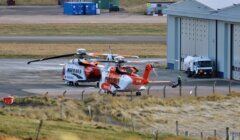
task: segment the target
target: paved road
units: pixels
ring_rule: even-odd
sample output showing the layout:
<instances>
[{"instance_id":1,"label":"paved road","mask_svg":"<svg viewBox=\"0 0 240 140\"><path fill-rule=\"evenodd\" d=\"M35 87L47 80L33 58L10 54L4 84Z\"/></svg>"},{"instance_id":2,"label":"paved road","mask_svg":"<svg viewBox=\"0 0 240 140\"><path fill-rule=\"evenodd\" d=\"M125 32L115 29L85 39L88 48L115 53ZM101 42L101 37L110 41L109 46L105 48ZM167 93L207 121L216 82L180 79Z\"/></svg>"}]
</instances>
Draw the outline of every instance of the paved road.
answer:
<instances>
[{"instance_id":1,"label":"paved road","mask_svg":"<svg viewBox=\"0 0 240 140\"><path fill-rule=\"evenodd\" d=\"M120 12L116 13L102 12L101 15L93 15L89 16L77 15L63 15L63 8L59 6L0 6L0 12L1 14L0 19L1 23L8 24L36 24L57 23L110 23L166 23L168 19L164 16L155 17L151 16L146 16L142 14Z\"/></svg>"},{"instance_id":2,"label":"paved road","mask_svg":"<svg viewBox=\"0 0 240 140\"><path fill-rule=\"evenodd\" d=\"M63 8L60 6L0 6L0 9L1 15L63 15Z\"/></svg>"},{"instance_id":3,"label":"paved road","mask_svg":"<svg viewBox=\"0 0 240 140\"><path fill-rule=\"evenodd\" d=\"M26 43L70 43L114 43L120 43L118 42L125 43L164 43L166 40L166 38L161 36L0 36L0 42L7 42Z\"/></svg>"},{"instance_id":4,"label":"paved road","mask_svg":"<svg viewBox=\"0 0 240 140\"><path fill-rule=\"evenodd\" d=\"M61 79L61 72L62 66L60 65L68 61L67 59L63 59L53 60L45 62L34 63L30 65L25 64L30 59L0 59L0 66L1 64L0 71L1 75L0 78L0 97L7 95L12 95L25 96L37 94L43 94L48 91L50 95L61 95L66 89L68 93L68 96L76 98L81 98L80 94L82 90L86 89L86 93L93 93L99 90L95 88L90 88L85 86L77 87L72 87L65 85ZM153 80L169 80L176 81L176 77L178 76L179 72L174 71L170 70L162 70L156 69L159 77L156 77L152 72L150 79ZM207 95L211 94L212 90L212 82L198 82L199 87L198 88L199 90L198 95ZM194 95L194 85L197 83L191 82L184 82L183 95L190 95L191 91ZM216 88L217 93L223 92L227 93L228 89L228 83L218 82ZM172 89L171 87L167 87L166 91L168 96L179 96L179 89ZM162 96L163 86L156 86L152 88L151 92L156 93ZM133 64L140 70L139 75L142 75L145 64ZM233 85L232 90L240 91L240 85ZM166 59L153 59L159 61L159 63L165 63ZM182 72L183 79L187 79ZM94 87L96 83L92 83L91 86Z\"/></svg>"}]
</instances>

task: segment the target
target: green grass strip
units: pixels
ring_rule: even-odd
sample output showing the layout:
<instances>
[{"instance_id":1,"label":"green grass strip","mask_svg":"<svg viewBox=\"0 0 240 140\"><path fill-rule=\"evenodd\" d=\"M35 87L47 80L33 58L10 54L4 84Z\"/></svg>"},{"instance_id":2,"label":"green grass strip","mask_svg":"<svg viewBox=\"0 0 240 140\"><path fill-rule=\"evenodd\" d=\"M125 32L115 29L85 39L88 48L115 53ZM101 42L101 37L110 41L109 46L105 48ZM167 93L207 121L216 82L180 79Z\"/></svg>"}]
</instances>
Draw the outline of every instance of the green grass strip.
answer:
<instances>
[{"instance_id":1,"label":"green grass strip","mask_svg":"<svg viewBox=\"0 0 240 140\"><path fill-rule=\"evenodd\" d=\"M1 24L0 29L0 36L19 36L23 35L30 36L34 35L39 36L71 36L104 36L115 35L119 36L130 35L142 35L151 36L158 35L165 36L166 34L166 25L164 24Z\"/></svg>"}]
</instances>

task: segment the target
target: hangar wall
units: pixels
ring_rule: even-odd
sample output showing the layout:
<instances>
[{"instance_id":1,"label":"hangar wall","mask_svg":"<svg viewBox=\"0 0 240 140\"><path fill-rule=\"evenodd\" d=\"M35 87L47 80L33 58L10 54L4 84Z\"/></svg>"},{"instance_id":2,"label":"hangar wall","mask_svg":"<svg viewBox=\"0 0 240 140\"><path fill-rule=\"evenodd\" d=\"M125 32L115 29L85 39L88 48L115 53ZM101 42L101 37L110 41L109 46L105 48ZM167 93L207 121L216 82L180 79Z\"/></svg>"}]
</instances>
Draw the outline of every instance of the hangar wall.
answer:
<instances>
[{"instance_id":1,"label":"hangar wall","mask_svg":"<svg viewBox=\"0 0 240 140\"><path fill-rule=\"evenodd\" d=\"M231 49L232 47L231 53L232 51L231 55L231 59L230 57L231 62L230 65L231 63L231 68L232 72L231 75L234 80L240 80L240 23L235 23L231 25L232 38Z\"/></svg>"},{"instance_id":2,"label":"hangar wall","mask_svg":"<svg viewBox=\"0 0 240 140\"><path fill-rule=\"evenodd\" d=\"M189 55L201 55L210 57L215 63L215 73L218 77L227 79L240 80L240 3L238 0L232 1L225 1L226 5L223 4L222 7L217 7L213 2L201 0L184 0L184 1L174 4L165 10L164 13L168 15L167 40L167 58L168 68L181 70L184 58ZM214 2L218 2L217 0Z\"/></svg>"},{"instance_id":3,"label":"hangar wall","mask_svg":"<svg viewBox=\"0 0 240 140\"><path fill-rule=\"evenodd\" d=\"M212 20L206 20L197 18L181 17L170 15L168 15L168 20L167 41L167 57L168 67L171 69L176 69L181 70L183 65L183 61L186 56L191 55L198 55L207 56L214 60L216 60L216 21Z\"/></svg>"},{"instance_id":4,"label":"hangar wall","mask_svg":"<svg viewBox=\"0 0 240 140\"><path fill-rule=\"evenodd\" d=\"M168 47L167 48L167 56L168 68L173 69L179 69L179 65L180 53L180 18L174 17L176 16L169 16L171 15L167 16L167 22L169 23L167 27L167 46L170 46Z\"/></svg>"},{"instance_id":5,"label":"hangar wall","mask_svg":"<svg viewBox=\"0 0 240 140\"><path fill-rule=\"evenodd\" d=\"M240 24L238 23L230 22L218 21L217 26L218 24L217 39L218 40L217 42L218 46L217 51L218 74L219 77L224 77L222 78L229 79L240 80Z\"/></svg>"},{"instance_id":6,"label":"hangar wall","mask_svg":"<svg viewBox=\"0 0 240 140\"><path fill-rule=\"evenodd\" d=\"M230 66L229 62L230 63L229 59L230 55L230 35L229 24L228 24L225 22L221 21L217 21L218 28L217 35L217 46L218 44L217 52L217 56L218 72L218 76L221 77L226 78L230 78L229 68Z\"/></svg>"}]
</instances>

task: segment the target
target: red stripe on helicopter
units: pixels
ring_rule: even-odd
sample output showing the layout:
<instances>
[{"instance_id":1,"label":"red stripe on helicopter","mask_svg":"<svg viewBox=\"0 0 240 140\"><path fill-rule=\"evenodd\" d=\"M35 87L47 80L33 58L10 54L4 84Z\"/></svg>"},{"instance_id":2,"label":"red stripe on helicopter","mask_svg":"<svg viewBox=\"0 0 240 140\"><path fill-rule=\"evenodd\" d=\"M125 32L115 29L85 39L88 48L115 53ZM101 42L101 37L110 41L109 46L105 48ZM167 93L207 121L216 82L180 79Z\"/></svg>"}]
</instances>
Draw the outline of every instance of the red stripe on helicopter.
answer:
<instances>
[{"instance_id":1,"label":"red stripe on helicopter","mask_svg":"<svg viewBox=\"0 0 240 140\"><path fill-rule=\"evenodd\" d=\"M101 86L102 89L108 91L112 90L111 89L111 84L107 83L103 83Z\"/></svg>"},{"instance_id":2,"label":"red stripe on helicopter","mask_svg":"<svg viewBox=\"0 0 240 140\"><path fill-rule=\"evenodd\" d=\"M131 77L133 81L133 85L145 85L149 83L149 81L144 79L141 77L137 77L129 76Z\"/></svg>"}]
</instances>

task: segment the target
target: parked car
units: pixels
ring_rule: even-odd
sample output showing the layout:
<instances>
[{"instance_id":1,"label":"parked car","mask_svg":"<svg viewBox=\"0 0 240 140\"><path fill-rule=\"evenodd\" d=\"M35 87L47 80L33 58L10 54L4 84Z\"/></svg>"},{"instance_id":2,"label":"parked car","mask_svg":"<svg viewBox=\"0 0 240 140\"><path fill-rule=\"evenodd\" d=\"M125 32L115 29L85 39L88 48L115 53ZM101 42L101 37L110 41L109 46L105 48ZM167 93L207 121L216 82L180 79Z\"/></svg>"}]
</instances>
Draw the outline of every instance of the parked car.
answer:
<instances>
[{"instance_id":1,"label":"parked car","mask_svg":"<svg viewBox=\"0 0 240 140\"><path fill-rule=\"evenodd\" d=\"M11 6L9 5L15 5L15 0L7 0L7 5Z\"/></svg>"},{"instance_id":2,"label":"parked car","mask_svg":"<svg viewBox=\"0 0 240 140\"><path fill-rule=\"evenodd\" d=\"M109 12L119 12L120 10L119 6L114 5L110 5L109 10Z\"/></svg>"}]
</instances>

